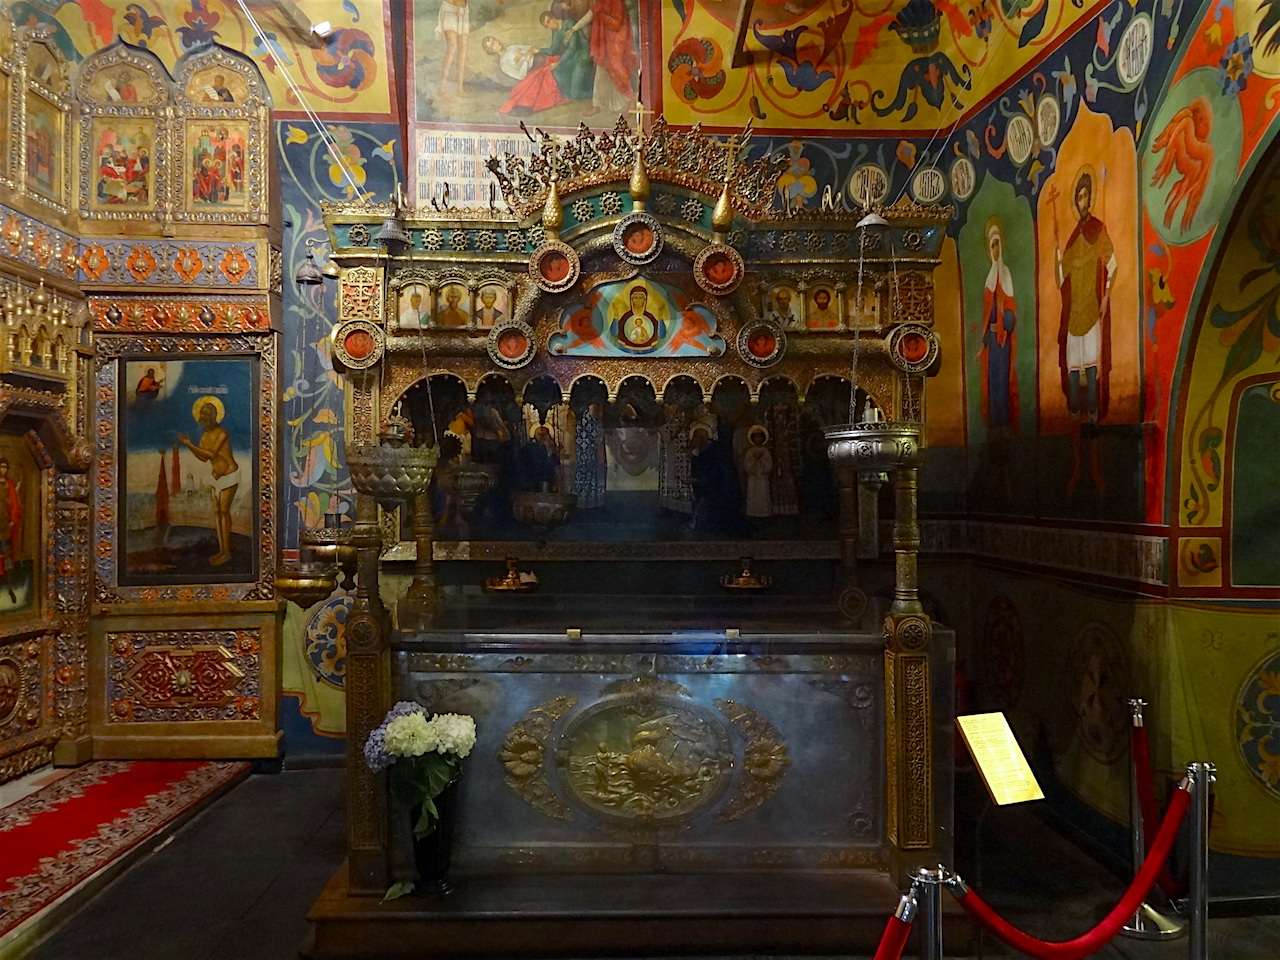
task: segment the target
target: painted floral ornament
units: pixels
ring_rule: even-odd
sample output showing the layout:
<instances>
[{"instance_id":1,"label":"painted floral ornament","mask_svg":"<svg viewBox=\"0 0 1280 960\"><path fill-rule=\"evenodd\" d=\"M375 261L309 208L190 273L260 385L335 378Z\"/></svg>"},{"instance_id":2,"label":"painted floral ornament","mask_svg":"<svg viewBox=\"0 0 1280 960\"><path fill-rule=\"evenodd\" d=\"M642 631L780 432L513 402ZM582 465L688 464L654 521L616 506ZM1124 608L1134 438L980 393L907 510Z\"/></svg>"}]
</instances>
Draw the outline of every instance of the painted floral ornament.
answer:
<instances>
[{"instance_id":1,"label":"painted floral ornament","mask_svg":"<svg viewBox=\"0 0 1280 960\"><path fill-rule=\"evenodd\" d=\"M487 340L486 349L490 358L496 365L508 369L516 369L529 363L536 352L532 328L525 322L518 320L507 320L498 322L490 331Z\"/></svg>"},{"instance_id":2,"label":"painted floral ornament","mask_svg":"<svg viewBox=\"0 0 1280 960\"><path fill-rule=\"evenodd\" d=\"M786 348L786 334L777 323L767 320L762 320L745 325L739 333L737 344L739 354L746 363L757 368L769 367L781 360Z\"/></svg>"},{"instance_id":3,"label":"painted floral ornament","mask_svg":"<svg viewBox=\"0 0 1280 960\"><path fill-rule=\"evenodd\" d=\"M383 357L385 350L385 335L381 328L372 322L356 319L337 324L332 334L333 356L344 366L351 370L365 370L378 363Z\"/></svg>"},{"instance_id":4,"label":"painted floral ornament","mask_svg":"<svg viewBox=\"0 0 1280 960\"><path fill-rule=\"evenodd\" d=\"M577 252L567 244L557 240L549 240L536 249L531 256L529 264L529 272L535 283L542 291L549 293L559 293L569 289L576 283L580 273L580 262Z\"/></svg>"},{"instance_id":5,"label":"painted floral ornament","mask_svg":"<svg viewBox=\"0 0 1280 960\"><path fill-rule=\"evenodd\" d=\"M658 257L662 250L664 241L661 227L657 220L646 213L636 212L625 217L616 225L613 236L613 244L615 251L622 260L633 265L642 265L650 263Z\"/></svg>"},{"instance_id":6,"label":"painted floral ornament","mask_svg":"<svg viewBox=\"0 0 1280 960\"><path fill-rule=\"evenodd\" d=\"M701 289L710 294L720 296L727 295L737 288L745 274L745 263L740 253L734 247L721 243L713 243L702 249L695 259L693 267L695 280Z\"/></svg>"}]
</instances>

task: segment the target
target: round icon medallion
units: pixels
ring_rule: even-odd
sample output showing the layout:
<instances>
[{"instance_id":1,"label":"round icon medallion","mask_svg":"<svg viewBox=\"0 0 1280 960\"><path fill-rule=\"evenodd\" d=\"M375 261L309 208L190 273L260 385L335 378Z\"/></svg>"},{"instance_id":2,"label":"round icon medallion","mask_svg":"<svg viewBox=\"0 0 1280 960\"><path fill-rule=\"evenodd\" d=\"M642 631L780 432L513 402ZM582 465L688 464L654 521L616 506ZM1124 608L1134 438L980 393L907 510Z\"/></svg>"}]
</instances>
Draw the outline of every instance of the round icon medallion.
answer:
<instances>
[{"instance_id":1,"label":"round icon medallion","mask_svg":"<svg viewBox=\"0 0 1280 960\"><path fill-rule=\"evenodd\" d=\"M530 258L529 271L537 286L545 292L558 293L570 289L576 282L580 272L580 262L576 250L561 241L548 241L535 250Z\"/></svg>"},{"instance_id":2,"label":"round icon medallion","mask_svg":"<svg viewBox=\"0 0 1280 960\"><path fill-rule=\"evenodd\" d=\"M770 321L760 321L744 326L739 334L737 344L739 353L743 360L753 366L760 368L768 367L778 362L783 356L786 346L786 335L779 325Z\"/></svg>"},{"instance_id":3,"label":"round icon medallion","mask_svg":"<svg viewBox=\"0 0 1280 960\"><path fill-rule=\"evenodd\" d=\"M706 292L715 295L722 296L732 292L740 283L745 273L745 265L741 254L734 248L726 244L711 244L699 252L694 262L694 274L696 282Z\"/></svg>"},{"instance_id":4,"label":"round icon medallion","mask_svg":"<svg viewBox=\"0 0 1280 960\"><path fill-rule=\"evenodd\" d=\"M332 345L335 358L344 366L352 370L364 370L378 363L382 358L385 348L385 336L381 328L370 321L357 319L346 321L338 325L332 335Z\"/></svg>"},{"instance_id":5,"label":"round icon medallion","mask_svg":"<svg viewBox=\"0 0 1280 960\"><path fill-rule=\"evenodd\" d=\"M486 346L489 357L496 364L507 369L514 369L524 366L532 360L535 350L533 331L529 325L520 320L509 320L500 322L493 327L489 334Z\"/></svg>"},{"instance_id":6,"label":"round icon medallion","mask_svg":"<svg viewBox=\"0 0 1280 960\"><path fill-rule=\"evenodd\" d=\"M888 340L889 353L894 364L904 371L910 373L919 373L929 368L938 356L940 348L937 335L930 329L919 324L904 324L891 331Z\"/></svg>"},{"instance_id":7,"label":"round icon medallion","mask_svg":"<svg viewBox=\"0 0 1280 960\"><path fill-rule=\"evenodd\" d=\"M613 246L619 257L628 263L635 265L643 265L651 262L659 256L663 247L663 237L660 224L655 218L645 213L633 213L622 219L616 226L613 235Z\"/></svg>"}]
</instances>

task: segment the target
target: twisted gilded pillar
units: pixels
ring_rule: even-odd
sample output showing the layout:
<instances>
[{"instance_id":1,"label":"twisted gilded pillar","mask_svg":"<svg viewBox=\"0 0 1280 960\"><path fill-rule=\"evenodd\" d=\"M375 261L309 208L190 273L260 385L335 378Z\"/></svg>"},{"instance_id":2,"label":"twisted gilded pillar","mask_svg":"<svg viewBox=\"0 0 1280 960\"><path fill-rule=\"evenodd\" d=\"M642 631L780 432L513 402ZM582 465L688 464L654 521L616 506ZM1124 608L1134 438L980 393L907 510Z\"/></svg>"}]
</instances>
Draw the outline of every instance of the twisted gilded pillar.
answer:
<instances>
[{"instance_id":1,"label":"twisted gilded pillar","mask_svg":"<svg viewBox=\"0 0 1280 960\"><path fill-rule=\"evenodd\" d=\"M363 746L370 732L383 720L390 696L389 624L379 593L379 559L381 539L377 501L369 494L359 492L352 542L357 551L358 573L356 599L346 622L347 658L346 664L347 742L346 794L350 892L354 895L382 896L387 888L389 873L387 853L387 793L383 774L371 772L364 759Z\"/></svg>"}]
</instances>

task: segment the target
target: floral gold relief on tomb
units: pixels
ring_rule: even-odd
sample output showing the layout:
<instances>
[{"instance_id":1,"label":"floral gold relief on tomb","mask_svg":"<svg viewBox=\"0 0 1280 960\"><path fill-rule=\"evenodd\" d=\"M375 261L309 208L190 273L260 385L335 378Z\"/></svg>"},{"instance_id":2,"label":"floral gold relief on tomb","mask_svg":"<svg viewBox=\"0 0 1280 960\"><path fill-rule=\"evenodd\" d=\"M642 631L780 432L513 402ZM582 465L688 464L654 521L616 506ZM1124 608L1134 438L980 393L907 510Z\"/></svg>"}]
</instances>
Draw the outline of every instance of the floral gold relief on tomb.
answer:
<instances>
[{"instance_id":1,"label":"floral gold relief on tomb","mask_svg":"<svg viewBox=\"0 0 1280 960\"><path fill-rule=\"evenodd\" d=\"M545 762L547 742L557 721L578 702L576 697L567 696L552 699L532 709L512 727L498 753L498 759L503 764L505 782L514 792L538 811L554 819L573 820L573 811L553 794L546 775Z\"/></svg>"}]
</instances>

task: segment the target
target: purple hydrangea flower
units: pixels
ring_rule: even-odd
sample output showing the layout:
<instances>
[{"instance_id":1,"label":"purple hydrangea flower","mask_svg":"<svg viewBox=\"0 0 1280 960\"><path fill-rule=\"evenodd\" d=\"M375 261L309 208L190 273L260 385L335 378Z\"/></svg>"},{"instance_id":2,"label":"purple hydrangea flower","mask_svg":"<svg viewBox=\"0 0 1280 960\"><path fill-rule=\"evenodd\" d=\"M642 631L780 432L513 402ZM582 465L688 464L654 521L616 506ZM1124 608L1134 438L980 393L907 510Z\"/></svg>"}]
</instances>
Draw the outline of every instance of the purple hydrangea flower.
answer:
<instances>
[{"instance_id":1,"label":"purple hydrangea flower","mask_svg":"<svg viewBox=\"0 0 1280 960\"><path fill-rule=\"evenodd\" d=\"M398 717L405 716L415 713L426 713L425 709L418 703L413 701L399 701L388 711L383 721L383 725Z\"/></svg>"},{"instance_id":2,"label":"purple hydrangea flower","mask_svg":"<svg viewBox=\"0 0 1280 960\"><path fill-rule=\"evenodd\" d=\"M385 724L378 727L371 732L363 748L363 752L369 768L375 772L380 772L390 767L394 762L396 758L387 751L385 745Z\"/></svg>"},{"instance_id":3,"label":"purple hydrangea flower","mask_svg":"<svg viewBox=\"0 0 1280 960\"><path fill-rule=\"evenodd\" d=\"M385 771L398 759L386 749L385 736L388 723L397 718L417 713L426 714L425 708L413 701L399 701L387 713L382 723L371 732L363 748L363 752L369 767L375 772Z\"/></svg>"}]
</instances>

